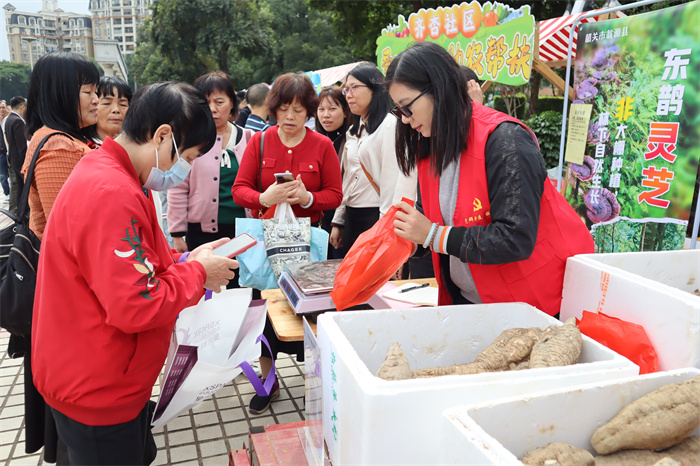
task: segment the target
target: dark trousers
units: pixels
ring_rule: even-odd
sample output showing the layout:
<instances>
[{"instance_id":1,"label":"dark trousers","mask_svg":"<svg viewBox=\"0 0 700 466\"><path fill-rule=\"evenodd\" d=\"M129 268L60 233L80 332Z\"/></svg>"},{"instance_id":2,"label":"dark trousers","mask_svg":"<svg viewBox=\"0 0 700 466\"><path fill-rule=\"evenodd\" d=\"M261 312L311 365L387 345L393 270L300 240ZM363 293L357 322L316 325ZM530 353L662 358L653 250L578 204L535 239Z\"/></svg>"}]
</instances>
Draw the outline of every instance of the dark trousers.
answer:
<instances>
[{"instance_id":1,"label":"dark trousers","mask_svg":"<svg viewBox=\"0 0 700 466\"><path fill-rule=\"evenodd\" d=\"M345 214L345 223L343 231L343 248L347 253L359 236L373 226L379 218L379 207L356 208L347 206Z\"/></svg>"},{"instance_id":2,"label":"dark trousers","mask_svg":"<svg viewBox=\"0 0 700 466\"><path fill-rule=\"evenodd\" d=\"M3 192L5 196L9 196L10 190L9 188L8 177L9 176L7 158L6 154L0 154L0 183Z\"/></svg>"},{"instance_id":3,"label":"dark trousers","mask_svg":"<svg viewBox=\"0 0 700 466\"><path fill-rule=\"evenodd\" d=\"M21 196L24 185L24 177L20 174L11 166L9 166L9 173L10 185L9 206L9 210L16 215L17 213L19 199Z\"/></svg>"},{"instance_id":4,"label":"dark trousers","mask_svg":"<svg viewBox=\"0 0 700 466\"><path fill-rule=\"evenodd\" d=\"M135 419L121 424L102 426L88 426L72 419L52 408L53 413L60 439L67 447L67 460L69 465L148 465L156 458L157 448L150 427L150 421L156 403L149 401Z\"/></svg>"}]
</instances>

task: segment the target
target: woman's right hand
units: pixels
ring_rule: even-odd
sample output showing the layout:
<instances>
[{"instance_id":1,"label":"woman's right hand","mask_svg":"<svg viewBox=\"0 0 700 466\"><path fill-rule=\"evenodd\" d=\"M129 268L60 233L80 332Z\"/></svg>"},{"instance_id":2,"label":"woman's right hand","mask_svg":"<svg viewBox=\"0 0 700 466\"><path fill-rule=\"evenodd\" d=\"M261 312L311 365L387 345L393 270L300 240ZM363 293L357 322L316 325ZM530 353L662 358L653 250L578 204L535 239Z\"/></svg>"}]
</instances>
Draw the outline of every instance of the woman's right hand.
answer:
<instances>
[{"instance_id":1,"label":"woman's right hand","mask_svg":"<svg viewBox=\"0 0 700 466\"><path fill-rule=\"evenodd\" d=\"M342 241L343 231L341 227L333 226L330 234L329 241L334 248L339 249L342 247Z\"/></svg>"},{"instance_id":2,"label":"woman's right hand","mask_svg":"<svg viewBox=\"0 0 700 466\"><path fill-rule=\"evenodd\" d=\"M212 250L228 242L230 238L222 238L213 242L207 243L193 250L188 257L186 261L197 261L201 263L205 270L206 274L206 280L203 287L216 292L220 292L222 286L226 286L230 280L234 278L235 274L232 269L237 269L239 265L238 261L224 257L213 255Z\"/></svg>"},{"instance_id":3,"label":"woman's right hand","mask_svg":"<svg viewBox=\"0 0 700 466\"><path fill-rule=\"evenodd\" d=\"M188 252L188 248L186 243L184 237L173 237L173 246L176 251L180 253Z\"/></svg>"},{"instance_id":4,"label":"woman's right hand","mask_svg":"<svg viewBox=\"0 0 700 466\"><path fill-rule=\"evenodd\" d=\"M295 180L280 184L276 182L269 186L262 195L263 201L271 206L284 202L293 197L299 186L299 181Z\"/></svg>"}]
</instances>

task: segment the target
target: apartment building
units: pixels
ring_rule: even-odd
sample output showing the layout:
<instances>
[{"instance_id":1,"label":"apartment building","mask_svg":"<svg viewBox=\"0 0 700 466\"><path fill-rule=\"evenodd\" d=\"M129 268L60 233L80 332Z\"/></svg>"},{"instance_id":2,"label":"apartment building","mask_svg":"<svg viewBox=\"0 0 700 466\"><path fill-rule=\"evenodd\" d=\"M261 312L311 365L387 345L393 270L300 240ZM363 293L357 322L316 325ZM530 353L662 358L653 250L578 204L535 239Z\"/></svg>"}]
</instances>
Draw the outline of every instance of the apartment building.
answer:
<instances>
[{"instance_id":1,"label":"apartment building","mask_svg":"<svg viewBox=\"0 0 700 466\"><path fill-rule=\"evenodd\" d=\"M42 0L42 10L36 13L18 11L10 2L3 7L5 11L5 21L11 62L28 64L32 67L40 57L48 53L58 50L76 52L94 58L92 19L89 15L83 15L67 12L57 8L55 0Z\"/></svg>"},{"instance_id":2,"label":"apartment building","mask_svg":"<svg viewBox=\"0 0 700 466\"><path fill-rule=\"evenodd\" d=\"M136 32L143 20L151 15L150 6L153 0L90 0L89 9L93 19L93 37L98 40L117 40L122 54L128 55L134 52L136 44Z\"/></svg>"}]
</instances>

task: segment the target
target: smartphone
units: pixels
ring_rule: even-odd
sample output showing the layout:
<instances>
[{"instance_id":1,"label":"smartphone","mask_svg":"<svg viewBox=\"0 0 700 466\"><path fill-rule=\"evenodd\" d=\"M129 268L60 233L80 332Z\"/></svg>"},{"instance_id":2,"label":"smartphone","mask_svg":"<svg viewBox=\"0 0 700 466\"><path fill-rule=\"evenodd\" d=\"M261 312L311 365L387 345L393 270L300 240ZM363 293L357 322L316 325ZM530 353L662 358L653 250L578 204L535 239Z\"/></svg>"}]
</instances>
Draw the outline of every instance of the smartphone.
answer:
<instances>
[{"instance_id":1,"label":"smartphone","mask_svg":"<svg viewBox=\"0 0 700 466\"><path fill-rule=\"evenodd\" d=\"M253 237L246 233L242 233L223 245L216 248L212 251L214 255L231 258L245 251L256 244L257 242Z\"/></svg>"},{"instance_id":2,"label":"smartphone","mask_svg":"<svg viewBox=\"0 0 700 466\"><path fill-rule=\"evenodd\" d=\"M292 173L286 172L284 173L275 173L274 175L276 180L278 184L289 182L294 180L294 176Z\"/></svg>"}]
</instances>

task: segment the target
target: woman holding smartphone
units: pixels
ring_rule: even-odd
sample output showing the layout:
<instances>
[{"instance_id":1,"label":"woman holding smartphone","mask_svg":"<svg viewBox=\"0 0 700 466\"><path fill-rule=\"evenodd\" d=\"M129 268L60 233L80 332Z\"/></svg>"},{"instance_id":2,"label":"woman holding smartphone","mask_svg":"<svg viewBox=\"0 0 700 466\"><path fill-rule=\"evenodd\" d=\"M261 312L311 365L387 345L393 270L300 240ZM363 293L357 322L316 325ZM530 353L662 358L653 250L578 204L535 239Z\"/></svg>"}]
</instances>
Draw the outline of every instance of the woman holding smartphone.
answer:
<instances>
[{"instance_id":1,"label":"woman holding smartphone","mask_svg":"<svg viewBox=\"0 0 700 466\"><path fill-rule=\"evenodd\" d=\"M340 165L331 140L304 126L308 119L315 114L318 102L313 85L307 75L288 73L277 78L267 98L267 107L279 124L254 135L247 147L232 192L234 201L239 205L252 209L254 216L262 215L269 208L283 202L289 203L297 217L309 217L312 224L318 224L322 211L338 207L342 198ZM268 317L264 333L270 344L271 352L263 345L260 364L263 374L269 374L272 364L278 353L296 354L299 361L303 361L303 342L282 342L278 340ZM269 396L255 395L251 400L249 409L252 414L260 414L268 409L272 400L279 395L279 384L276 380ZM283 173L290 173L294 181L285 181Z\"/></svg>"},{"instance_id":2,"label":"woman holding smartphone","mask_svg":"<svg viewBox=\"0 0 700 466\"><path fill-rule=\"evenodd\" d=\"M309 217L313 225L319 222L322 211L338 207L342 198L340 165L331 141L305 126L306 121L315 113L318 102L313 85L307 76L287 73L276 79L267 99L267 105L271 115L275 116L278 124L263 132L256 133L247 147L232 192L234 201L240 205L252 209L255 217L281 202L289 203L297 217ZM278 173L291 173L294 180L281 183L274 176ZM264 134L264 146L261 150L261 142Z\"/></svg>"}]
</instances>

